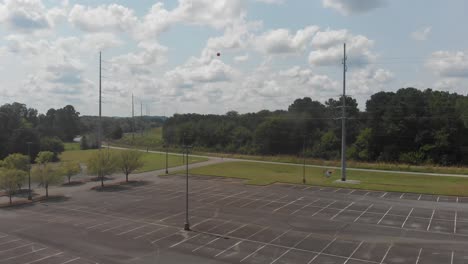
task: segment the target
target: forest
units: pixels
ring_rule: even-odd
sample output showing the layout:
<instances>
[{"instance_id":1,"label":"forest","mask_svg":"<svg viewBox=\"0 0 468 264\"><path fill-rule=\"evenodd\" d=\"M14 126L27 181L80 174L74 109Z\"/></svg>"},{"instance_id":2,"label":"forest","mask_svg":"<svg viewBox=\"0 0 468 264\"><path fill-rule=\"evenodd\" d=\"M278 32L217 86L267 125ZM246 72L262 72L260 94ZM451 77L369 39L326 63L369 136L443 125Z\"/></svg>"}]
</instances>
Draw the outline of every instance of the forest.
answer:
<instances>
[{"instance_id":1,"label":"forest","mask_svg":"<svg viewBox=\"0 0 468 264\"><path fill-rule=\"evenodd\" d=\"M404 88L394 92L379 92L372 95L367 101L364 109L360 110L355 99L346 97L347 127L347 157L354 160L375 162L401 162L413 164L468 165L468 96L428 89L423 91L413 88ZM234 111L221 115L176 114L164 122L163 133L164 141L172 145L187 144L211 151L248 154L275 155L281 154L302 155L309 157L334 160L340 158L341 132L341 121L342 101L330 99L324 103L307 98L296 99L286 110L269 111L265 110L254 113L240 114Z\"/></svg>"}]
</instances>

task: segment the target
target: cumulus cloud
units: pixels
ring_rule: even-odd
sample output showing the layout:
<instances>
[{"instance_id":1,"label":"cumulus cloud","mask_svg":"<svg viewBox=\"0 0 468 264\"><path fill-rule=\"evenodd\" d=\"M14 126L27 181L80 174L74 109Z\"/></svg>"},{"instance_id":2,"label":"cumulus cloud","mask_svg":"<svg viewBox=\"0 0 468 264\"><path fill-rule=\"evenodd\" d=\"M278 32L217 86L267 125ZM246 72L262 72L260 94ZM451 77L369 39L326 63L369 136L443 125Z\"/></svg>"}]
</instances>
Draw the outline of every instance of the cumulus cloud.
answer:
<instances>
[{"instance_id":1,"label":"cumulus cloud","mask_svg":"<svg viewBox=\"0 0 468 264\"><path fill-rule=\"evenodd\" d=\"M319 30L319 26L309 26L305 28L298 30L295 34L291 34L291 32L287 29L281 29L271 30L262 34L255 39L255 46L256 50L265 54L280 54L295 53L303 51L310 46L310 43L315 33Z\"/></svg>"},{"instance_id":2,"label":"cumulus cloud","mask_svg":"<svg viewBox=\"0 0 468 264\"><path fill-rule=\"evenodd\" d=\"M256 0L254 1L268 4L283 4L284 2L284 0Z\"/></svg>"},{"instance_id":3,"label":"cumulus cloud","mask_svg":"<svg viewBox=\"0 0 468 264\"><path fill-rule=\"evenodd\" d=\"M372 50L375 42L362 35L354 35L345 30L328 30L317 32L312 41L312 45L314 49L309 55L309 62L313 65L319 66L340 65L343 59L343 43L347 43L347 54L349 65L353 64L357 67L361 67L367 63L373 61L377 56Z\"/></svg>"},{"instance_id":4,"label":"cumulus cloud","mask_svg":"<svg viewBox=\"0 0 468 264\"><path fill-rule=\"evenodd\" d=\"M132 10L120 5L114 4L109 5L103 5L93 8L80 5L74 5L69 14L69 22L81 30L90 32L109 31L128 31L136 27L137 19Z\"/></svg>"},{"instance_id":5,"label":"cumulus cloud","mask_svg":"<svg viewBox=\"0 0 468 264\"><path fill-rule=\"evenodd\" d=\"M433 53L427 61L425 66L441 77L458 78L468 78L468 53L461 51L438 51Z\"/></svg>"},{"instance_id":6,"label":"cumulus cloud","mask_svg":"<svg viewBox=\"0 0 468 264\"><path fill-rule=\"evenodd\" d=\"M9 29L14 31L27 33L39 30L43 30L52 28L60 21L66 17L66 11L64 7L57 7L47 10L41 0L6 0L2 3L0 3L0 23L4 25Z\"/></svg>"},{"instance_id":7,"label":"cumulus cloud","mask_svg":"<svg viewBox=\"0 0 468 264\"><path fill-rule=\"evenodd\" d=\"M432 31L432 27L424 27L426 28L422 28L416 31L411 33L411 38L414 40L423 41L427 40Z\"/></svg>"},{"instance_id":8,"label":"cumulus cloud","mask_svg":"<svg viewBox=\"0 0 468 264\"><path fill-rule=\"evenodd\" d=\"M394 80L394 74L387 70L379 68L369 67L357 70L350 73L350 77L348 82L349 90L350 94L355 97L364 95L366 96L377 92L378 91L385 89L388 84Z\"/></svg>"},{"instance_id":9,"label":"cumulus cloud","mask_svg":"<svg viewBox=\"0 0 468 264\"><path fill-rule=\"evenodd\" d=\"M345 15L364 13L383 6L386 4L386 0L322 0L323 7L330 8L336 10L342 14Z\"/></svg>"}]
</instances>

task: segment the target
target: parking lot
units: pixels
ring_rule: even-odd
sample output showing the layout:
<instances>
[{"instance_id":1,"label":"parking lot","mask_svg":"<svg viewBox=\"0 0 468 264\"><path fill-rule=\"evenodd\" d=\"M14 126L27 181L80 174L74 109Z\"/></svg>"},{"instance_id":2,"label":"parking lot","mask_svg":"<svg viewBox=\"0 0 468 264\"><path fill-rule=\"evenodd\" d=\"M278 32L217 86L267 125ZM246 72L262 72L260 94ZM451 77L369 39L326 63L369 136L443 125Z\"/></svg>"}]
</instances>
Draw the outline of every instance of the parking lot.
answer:
<instances>
[{"instance_id":1,"label":"parking lot","mask_svg":"<svg viewBox=\"0 0 468 264\"><path fill-rule=\"evenodd\" d=\"M117 188L106 192L86 191L76 193L66 199L10 209L0 210L0 263L331 263L361 264L366 263L432 263L437 264L468 263L468 199L461 197L434 196L403 193L392 193L345 189L324 188L311 186L276 184L268 186L248 186L238 180L212 177L190 176L190 221L192 232L183 231L185 216L185 178L181 176L157 177L137 186Z\"/></svg>"}]
</instances>

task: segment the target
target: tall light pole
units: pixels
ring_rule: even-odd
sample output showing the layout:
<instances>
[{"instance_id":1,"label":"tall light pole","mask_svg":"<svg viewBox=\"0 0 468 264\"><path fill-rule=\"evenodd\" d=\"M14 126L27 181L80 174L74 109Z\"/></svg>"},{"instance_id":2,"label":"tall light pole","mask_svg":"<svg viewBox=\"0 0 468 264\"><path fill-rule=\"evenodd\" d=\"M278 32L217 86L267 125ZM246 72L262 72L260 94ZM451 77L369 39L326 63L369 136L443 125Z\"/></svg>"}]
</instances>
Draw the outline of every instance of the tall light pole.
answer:
<instances>
[{"instance_id":1,"label":"tall light pole","mask_svg":"<svg viewBox=\"0 0 468 264\"><path fill-rule=\"evenodd\" d=\"M341 159L341 181L346 181L346 78L347 64L346 47L346 43L344 43L344 47L343 68L343 86L342 107L342 134Z\"/></svg>"},{"instance_id":2,"label":"tall light pole","mask_svg":"<svg viewBox=\"0 0 468 264\"><path fill-rule=\"evenodd\" d=\"M302 152L303 156L303 178L302 180L304 185L306 183L305 172L306 158L305 154L306 146L306 137L304 134L303 145L303 154Z\"/></svg>"},{"instance_id":3,"label":"tall light pole","mask_svg":"<svg viewBox=\"0 0 468 264\"><path fill-rule=\"evenodd\" d=\"M102 121L102 96L101 98L102 90L102 85L101 64L101 50L99 53L99 116L98 135L98 148L101 149L101 143L102 137L101 139Z\"/></svg>"},{"instance_id":4,"label":"tall light pole","mask_svg":"<svg viewBox=\"0 0 468 264\"><path fill-rule=\"evenodd\" d=\"M188 159L190 146L184 146L186 158L186 210L185 221L184 230L186 231L190 231L189 214L189 198L188 200L189 194L189 177L188 179L189 166Z\"/></svg>"},{"instance_id":5,"label":"tall light pole","mask_svg":"<svg viewBox=\"0 0 468 264\"><path fill-rule=\"evenodd\" d=\"M29 161L28 172L28 187L29 185L28 192L28 200L32 200L31 180L31 158L30 147L32 143L33 142L27 142L28 152Z\"/></svg>"},{"instance_id":6,"label":"tall light pole","mask_svg":"<svg viewBox=\"0 0 468 264\"><path fill-rule=\"evenodd\" d=\"M166 168L165 173L168 174L168 145L166 144L164 145L165 149L165 159L166 157L165 162L165 166Z\"/></svg>"}]
</instances>

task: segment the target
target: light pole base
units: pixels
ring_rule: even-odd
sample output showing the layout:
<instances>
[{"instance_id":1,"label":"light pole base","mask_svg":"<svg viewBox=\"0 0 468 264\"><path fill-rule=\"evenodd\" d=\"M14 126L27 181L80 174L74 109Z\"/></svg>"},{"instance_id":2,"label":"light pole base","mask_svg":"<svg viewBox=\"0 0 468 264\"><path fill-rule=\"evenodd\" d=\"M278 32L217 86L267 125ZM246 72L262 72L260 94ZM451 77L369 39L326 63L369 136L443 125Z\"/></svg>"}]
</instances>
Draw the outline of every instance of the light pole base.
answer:
<instances>
[{"instance_id":1,"label":"light pole base","mask_svg":"<svg viewBox=\"0 0 468 264\"><path fill-rule=\"evenodd\" d=\"M167 169L165 172L167 175L169 173Z\"/></svg>"},{"instance_id":2,"label":"light pole base","mask_svg":"<svg viewBox=\"0 0 468 264\"><path fill-rule=\"evenodd\" d=\"M190 224L189 223L185 223L184 228L185 231L191 231L190 226Z\"/></svg>"}]
</instances>

